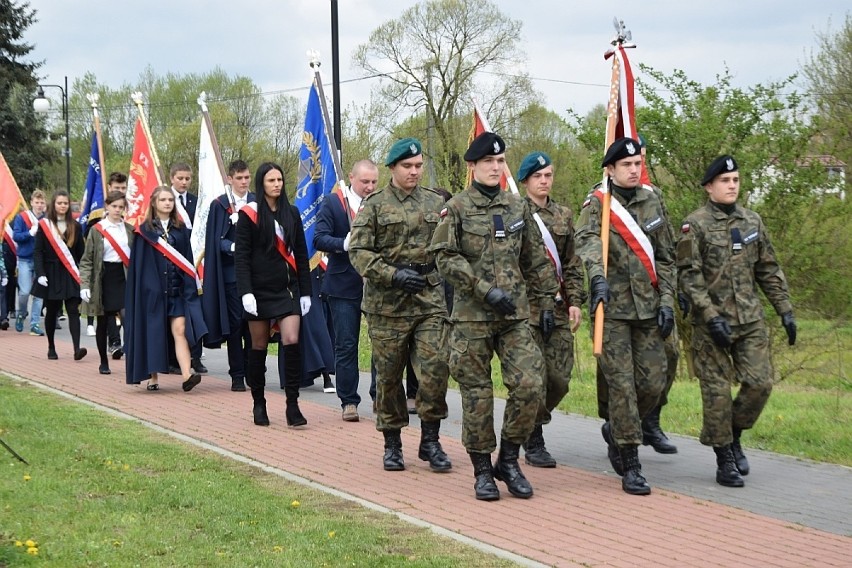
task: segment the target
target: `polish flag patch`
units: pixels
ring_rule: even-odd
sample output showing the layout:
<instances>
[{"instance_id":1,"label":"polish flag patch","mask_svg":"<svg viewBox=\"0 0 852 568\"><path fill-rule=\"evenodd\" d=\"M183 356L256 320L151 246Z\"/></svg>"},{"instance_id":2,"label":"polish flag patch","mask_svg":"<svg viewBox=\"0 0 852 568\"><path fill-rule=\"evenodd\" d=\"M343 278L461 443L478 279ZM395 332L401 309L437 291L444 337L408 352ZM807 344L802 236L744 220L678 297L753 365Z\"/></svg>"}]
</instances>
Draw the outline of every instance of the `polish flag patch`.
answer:
<instances>
[{"instance_id":1,"label":"polish flag patch","mask_svg":"<svg viewBox=\"0 0 852 568\"><path fill-rule=\"evenodd\" d=\"M681 228L681 232L685 234L689 232L690 228L690 227L689 223L684 223Z\"/></svg>"}]
</instances>

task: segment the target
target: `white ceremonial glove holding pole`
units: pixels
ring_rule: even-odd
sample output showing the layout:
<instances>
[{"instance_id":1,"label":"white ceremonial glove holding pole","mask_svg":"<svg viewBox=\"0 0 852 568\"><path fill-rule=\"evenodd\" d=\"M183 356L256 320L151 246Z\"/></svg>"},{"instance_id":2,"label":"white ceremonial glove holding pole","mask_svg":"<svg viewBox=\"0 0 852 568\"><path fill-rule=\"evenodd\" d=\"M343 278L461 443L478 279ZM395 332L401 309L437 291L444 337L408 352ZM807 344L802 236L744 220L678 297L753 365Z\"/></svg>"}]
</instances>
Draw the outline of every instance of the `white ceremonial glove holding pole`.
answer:
<instances>
[{"instance_id":1,"label":"white ceremonial glove holding pole","mask_svg":"<svg viewBox=\"0 0 852 568\"><path fill-rule=\"evenodd\" d=\"M48 283L48 280L46 276L39 276L37 280L38 284L42 286L47 287Z\"/></svg>"},{"instance_id":2,"label":"white ceremonial glove holding pole","mask_svg":"<svg viewBox=\"0 0 852 568\"><path fill-rule=\"evenodd\" d=\"M346 236L343 243L343 250L346 252L350 251L349 250L351 233L350 231Z\"/></svg>"},{"instance_id":3,"label":"white ceremonial glove holding pole","mask_svg":"<svg viewBox=\"0 0 852 568\"><path fill-rule=\"evenodd\" d=\"M300 299L301 315L304 316L310 311L311 305L311 296L301 296Z\"/></svg>"}]
</instances>

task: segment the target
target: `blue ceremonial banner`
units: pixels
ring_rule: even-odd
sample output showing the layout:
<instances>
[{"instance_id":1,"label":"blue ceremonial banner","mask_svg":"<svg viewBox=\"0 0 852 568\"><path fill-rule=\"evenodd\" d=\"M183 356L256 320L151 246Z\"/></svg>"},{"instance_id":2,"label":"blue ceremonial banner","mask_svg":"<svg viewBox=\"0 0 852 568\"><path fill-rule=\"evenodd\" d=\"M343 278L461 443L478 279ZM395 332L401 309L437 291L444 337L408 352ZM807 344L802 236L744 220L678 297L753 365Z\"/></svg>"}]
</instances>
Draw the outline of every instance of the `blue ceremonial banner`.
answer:
<instances>
[{"instance_id":1,"label":"blue ceremonial banner","mask_svg":"<svg viewBox=\"0 0 852 568\"><path fill-rule=\"evenodd\" d=\"M300 212L307 245L308 255L312 269L321 263L321 254L317 252L313 245L313 237L317 215L324 196L333 190L338 180L334 165L332 150L328 137L316 84L313 84L309 94L302 145L300 150L298 179L295 198L295 204Z\"/></svg>"},{"instance_id":2,"label":"blue ceremonial banner","mask_svg":"<svg viewBox=\"0 0 852 568\"><path fill-rule=\"evenodd\" d=\"M79 219L84 231L87 231L90 222L103 217L105 204L104 186L101 172L97 136L95 132L93 136L90 156L84 194L81 205L81 213Z\"/></svg>"}]
</instances>

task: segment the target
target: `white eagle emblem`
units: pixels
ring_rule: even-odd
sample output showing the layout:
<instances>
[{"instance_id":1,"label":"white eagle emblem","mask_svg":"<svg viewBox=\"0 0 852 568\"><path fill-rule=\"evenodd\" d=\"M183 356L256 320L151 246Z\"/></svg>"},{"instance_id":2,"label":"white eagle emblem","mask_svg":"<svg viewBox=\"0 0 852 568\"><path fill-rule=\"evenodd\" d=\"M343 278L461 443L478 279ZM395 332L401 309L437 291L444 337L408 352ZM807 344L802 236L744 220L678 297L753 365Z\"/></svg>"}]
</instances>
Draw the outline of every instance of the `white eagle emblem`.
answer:
<instances>
[{"instance_id":1,"label":"white eagle emblem","mask_svg":"<svg viewBox=\"0 0 852 568\"><path fill-rule=\"evenodd\" d=\"M538 162L543 168L546 164L546 162L543 156L539 155L538 158Z\"/></svg>"},{"instance_id":2,"label":"white eagle emblem","mask_svg":"<svg viewBox=\"0 0 852 568\"><path fill-rule=\"evenodd\" d=\"M416 145L412 143L410 146L410 151L413 155L417 155L418 154L417 147Z\"/></svg>"},{"instance_id":3,"label":"white eagle emblem","mask_svg":"<svg viewBox=\"0 0 852 568\"><path fill-rule=\"evenodd\" d=\"M629 143L626 143L625 147L627 151L630 155L635 155L636 151L635 147L632 142L627 142Z\"/></svg>"},{"instance_id":4,"label":"white eagle emblem","mask_svg":"<svg viewBox=\"0 0 852 568\"><path fill-rule=\"evenodd\" d=\"M726 160L726 166L728 171L732 171L734 169L734 165L733 160L729 158L729 159Z\"/></svg>"},{"instance_id":5,"label":"white eagle emblem","mask_svg":"<svg viewBox=\"0 0 852 568\"><path fill-rule=\"evenodd\" d=\"M500 147L498 142L496 140L493 145L494 153L495 155L500 153Z\"/></svg>"}]
</instances>

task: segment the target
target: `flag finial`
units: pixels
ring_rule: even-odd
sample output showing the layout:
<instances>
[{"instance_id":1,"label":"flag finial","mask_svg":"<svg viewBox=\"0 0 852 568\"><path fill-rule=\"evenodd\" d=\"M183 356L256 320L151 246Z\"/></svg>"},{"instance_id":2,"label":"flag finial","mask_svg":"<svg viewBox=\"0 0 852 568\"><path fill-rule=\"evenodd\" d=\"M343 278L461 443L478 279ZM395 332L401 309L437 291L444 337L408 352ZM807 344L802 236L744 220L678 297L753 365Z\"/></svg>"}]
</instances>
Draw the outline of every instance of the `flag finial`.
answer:
<instances>
[{"instance_id":1,"label":"flag finial","mask_svg":"<svg viewBox=\"0 0 852 568\"><path fill-rule=\"evenodd\" d=\"M131 92L130 98L131 97L132 102L138 106L140 106L144 104L143 98L143 94L141 92L137 91L132 93Z\"/></svg>"},{"instance_id":2,"label":"flag finial","mask_svg":"<svg viewBox=\"0 0 852 568\"><path fill-rule=\"evenodd\" d=\"M321 64L320 57L320 52L316 50L309 50L305 53L309 59L309 63L311 68L315 69L319 68Z\"/></svg>"},{"instance_id":3,"label":"flag finial","mask_svg":"<svg viewBox=\"0 0 852 568\"><path fill-rule=\"evenodd\" d=\"M99 94L95 93L87 93L86 96L87 99L90 103L93 109L97 109L98 104L99 100Z\"/></svg>"}]
</instances>

